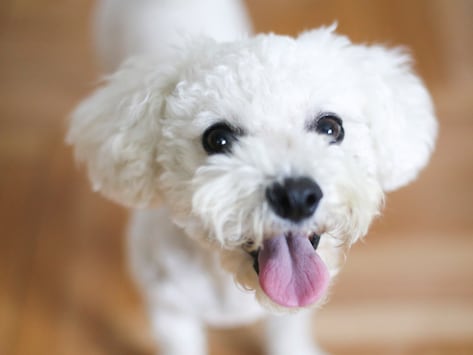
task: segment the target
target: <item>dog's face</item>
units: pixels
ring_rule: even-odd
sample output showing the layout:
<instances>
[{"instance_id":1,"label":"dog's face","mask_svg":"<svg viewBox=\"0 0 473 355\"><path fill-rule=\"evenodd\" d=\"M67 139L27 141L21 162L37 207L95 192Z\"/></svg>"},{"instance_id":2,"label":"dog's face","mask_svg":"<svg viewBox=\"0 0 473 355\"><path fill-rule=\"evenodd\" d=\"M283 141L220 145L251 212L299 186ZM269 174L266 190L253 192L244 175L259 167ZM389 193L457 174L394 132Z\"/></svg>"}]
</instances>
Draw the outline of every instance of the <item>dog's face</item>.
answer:
<instances>
[{"instance_id":1,"label":"dog's face","mask_svg":"<svg viewBox=\"0 0 473 355\"><path fill-rule=\"evenodd\" d=\"M83 104L76 113L68 139L75 144L78 158L88 160L90 176L96 187L112 198L129 205L147 205L161 199L171 209L174 220L191 237L209 245L221 252L223 265L246 287L256 290L257 297L264 303L283 308L303 307L322 301L331 279L336 273L345 248L364 235L382 203L384 191L392 190L412 180L425 164L432 149L436 130L430 99L422 84L410 71L405 55L379 47L354 46L346 38L334 35L328 28L301 35L298 39L275 36L261 36L235 43L225 44L203 41L190 45L172 70L159 68L151 61L136 60L126 65L100 90Z\"/></svg>"}]
</instances>

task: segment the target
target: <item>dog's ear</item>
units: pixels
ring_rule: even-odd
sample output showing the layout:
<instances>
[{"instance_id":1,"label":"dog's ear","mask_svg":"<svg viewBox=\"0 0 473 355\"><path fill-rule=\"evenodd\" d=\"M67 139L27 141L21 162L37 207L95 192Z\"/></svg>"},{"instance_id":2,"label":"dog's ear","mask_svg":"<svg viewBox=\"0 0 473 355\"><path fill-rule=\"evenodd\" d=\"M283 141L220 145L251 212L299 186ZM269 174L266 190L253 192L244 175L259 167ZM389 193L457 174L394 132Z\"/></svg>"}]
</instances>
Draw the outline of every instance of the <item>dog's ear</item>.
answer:
<instances>
[{"instance_id":1,"label":"dog's ear","mask_svg":"<svg viewBox=\"0 0 473 355\"><path fill-rule=\"evenodd\" d=\"M74 146L76 159L87 164L89 178L94 188L113 200L128 206L138 207L149 206L159 199L159 179L161 170L156 158L157 154L157 147L161 131L163 101L172 84L173 74L156 67L152 61L136 58L125 63L116 73L105 79L104 85L83 101L73 113L66 142Z\"/></svg>"},{"instance_id":2,"label":"dog's ear","mask_svg":"<svg viewBox=\"0 0 473 355\"><path fill-rule=\"evenodd\" d=\"M427 163L434 147L437 131L437 125L433 107L430 96L421 80L413 73L410 56L401 49L387 49L381 46L361 46L356 49L358 59L357 64L365 71L362 86L366 92L366 109L365 113L371 133L377 161L378 175L381 185L385 191L390 191L398 188L412 181Z\"/></svg>"}]
</instances>

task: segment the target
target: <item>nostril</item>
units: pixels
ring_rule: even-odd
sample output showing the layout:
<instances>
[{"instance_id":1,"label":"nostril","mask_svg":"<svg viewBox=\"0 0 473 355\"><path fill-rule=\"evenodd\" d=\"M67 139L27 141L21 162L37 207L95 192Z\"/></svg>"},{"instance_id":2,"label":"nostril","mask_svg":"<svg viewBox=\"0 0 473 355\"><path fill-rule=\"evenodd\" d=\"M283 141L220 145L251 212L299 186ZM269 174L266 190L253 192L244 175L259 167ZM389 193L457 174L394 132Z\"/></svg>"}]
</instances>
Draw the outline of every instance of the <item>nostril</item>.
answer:
<instances>
[{"instance_id":1,"label":"nostril","mask_svg":"<svg viewBox=\"0 0 473 355\"><path fill-rule=\"evenodd\" d=\"M287 194L283 193L279 195L279 203L282 210L287 211L291 209L291 202Z\"/></svg>"},{"instance_id":2,"label":"nostril","mask_svg":"<svg viewBox=\"0 0 473 355\"><path fill-rule=\"evenodd\" d=\"M276 212L280 217L286 218L288 213L291 209L291 202L286 190L280 183L275 183L268 188L267 187L266 193L266 197L269 204L275 213Z\"/></svg>"},{"instance_id":3,"label":"nostril","mask_svg":"<svg viewBox=\"0 0 473 355\"><path fill-rule=\"evenodd\" d=\"M281 217L287 219L298 222L313 215L323 194L320 188L316 182L310 178L306 177L299 178L288 178L284 180L282 184L276 182L266 189L266 193L267 201L274 212Z\"/></svg>"},{"instance_id":4,"label":"nostril","mask_svg":"<svg viewBox=\"0 0 473 355\"><path fill-rule=\"evenodd\" d=\"M305 205L308 207L311 207L317 203L318 203L317 197L315 193L309 193L305 201Z\"/></svg>"}]
</instances>

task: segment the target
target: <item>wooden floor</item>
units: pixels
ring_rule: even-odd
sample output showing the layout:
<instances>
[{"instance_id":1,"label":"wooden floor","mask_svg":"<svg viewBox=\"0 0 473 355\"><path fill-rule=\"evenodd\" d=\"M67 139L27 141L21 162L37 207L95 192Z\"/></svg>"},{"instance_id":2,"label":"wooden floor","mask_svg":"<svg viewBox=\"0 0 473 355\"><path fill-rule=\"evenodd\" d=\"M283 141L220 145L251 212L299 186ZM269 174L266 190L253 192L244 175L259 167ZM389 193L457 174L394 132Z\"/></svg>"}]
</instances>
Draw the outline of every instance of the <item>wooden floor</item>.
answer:
<instances>
[{"instance_id":1,"label":"wooden floor","mask_svg":"<svg viewBox=\"0 0 473 355\"><path fill-rule=\"evenodd\" d=\"M140 299L127 275L123 255L123 230L127 218L126 211L92 193L83 174L77 171L68 148L63 143L67 113L91 88L97 75L89 34L91 0L1 0L0 5L0 355L153 354L153 349ZM367 240L353 249L329 303L320 313L315 334L325 349L335 354L473 354L473 2L469 0L344 0L248 0L257 30L294 34L304 29L339 20L339 30L359 41L408 45L417 59L418 69L433 92L441 124L438 148L430 166L416 183L389 196L384 217L376 222ZM233 331L210 331L211 355L262 354L260 325Z\"/></svg>"}]
</instances>

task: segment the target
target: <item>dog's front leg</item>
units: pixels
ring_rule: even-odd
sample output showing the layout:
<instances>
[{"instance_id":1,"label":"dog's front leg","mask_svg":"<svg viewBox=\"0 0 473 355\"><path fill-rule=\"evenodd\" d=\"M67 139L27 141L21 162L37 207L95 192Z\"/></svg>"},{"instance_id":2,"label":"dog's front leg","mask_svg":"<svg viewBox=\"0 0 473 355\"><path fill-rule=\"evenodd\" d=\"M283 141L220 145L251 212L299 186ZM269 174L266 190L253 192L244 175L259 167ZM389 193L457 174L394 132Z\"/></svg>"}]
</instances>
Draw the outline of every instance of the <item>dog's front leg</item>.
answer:
<instances>
[{"instance_id":1,"label":"dog's front leg","mask_svg":"<svg viewBox=\"0 0 473 355\"><path fill-rule=\"evenodd\" d=\"M207 343L206 339L205 328L199 320L192 316L171 310L161 308L157 308L152 311L151 315L152 329L160 350L159 354L164 355L207 355Z\"/></svg>"},{"instance_id":2,"label":"dog's front leg","mask_svg":"<svg viewBox=\"0 0 473 355\"><path fill-rule=\"evenodd\" d=\"M275 316L270 316L266 321L266 347L268 355L286 355L290 354L305 355L324 355L326 353L316 346L313 338L312 325L312 313L309 311L299 311L298 313L287 315Z\"/></svg>"}]
</instances>

